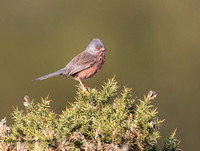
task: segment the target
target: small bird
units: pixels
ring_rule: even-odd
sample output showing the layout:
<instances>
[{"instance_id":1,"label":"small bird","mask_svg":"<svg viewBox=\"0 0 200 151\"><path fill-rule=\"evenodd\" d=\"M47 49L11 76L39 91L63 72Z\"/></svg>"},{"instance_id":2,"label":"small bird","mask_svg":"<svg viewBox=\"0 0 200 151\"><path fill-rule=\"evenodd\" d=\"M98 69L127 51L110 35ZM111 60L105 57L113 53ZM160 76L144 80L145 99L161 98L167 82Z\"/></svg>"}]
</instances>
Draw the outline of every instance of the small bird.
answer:
<instances>
[{"instance_id":1,"label":"small bird","mask_svg":"<svg viewBox=\"0 0 200 151\"><path fill-rule=\"evenodd\" d=\"M61 75L68 76L72 76L75 80L79 81L81 86L82 86L84 91L87 92L85 83L82 81L89 78L96 74L101 68L105 61L105 51L106 49L102 41L103 40L97 39L99 38L94 38L90 43L85 50L72 59L65 67L57 71L44 76L38 78L33 80L34 81L43 80L54 76Z\"/></svg>"}]
</instances>

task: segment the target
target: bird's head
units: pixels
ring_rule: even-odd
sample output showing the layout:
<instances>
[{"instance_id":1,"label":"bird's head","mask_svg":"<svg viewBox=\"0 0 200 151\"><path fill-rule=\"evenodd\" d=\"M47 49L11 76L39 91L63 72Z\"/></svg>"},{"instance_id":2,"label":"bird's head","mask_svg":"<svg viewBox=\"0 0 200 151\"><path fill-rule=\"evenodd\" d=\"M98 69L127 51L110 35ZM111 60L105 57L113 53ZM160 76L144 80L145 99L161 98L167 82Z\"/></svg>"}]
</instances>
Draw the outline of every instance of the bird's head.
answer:
<instances>
[{"instance_id":1,"label":"bird's head","mask_svg":"<svg viewBox=\"0 0 200 151\"><path fill-rule=\"evenodd\" d=\"M106 49L102 41L103 40L97 39L99 38L94 38L87 47L86 50L90 53L94 55L98 52L101 51L105 51Z\"/></svg>"}]
</instances>

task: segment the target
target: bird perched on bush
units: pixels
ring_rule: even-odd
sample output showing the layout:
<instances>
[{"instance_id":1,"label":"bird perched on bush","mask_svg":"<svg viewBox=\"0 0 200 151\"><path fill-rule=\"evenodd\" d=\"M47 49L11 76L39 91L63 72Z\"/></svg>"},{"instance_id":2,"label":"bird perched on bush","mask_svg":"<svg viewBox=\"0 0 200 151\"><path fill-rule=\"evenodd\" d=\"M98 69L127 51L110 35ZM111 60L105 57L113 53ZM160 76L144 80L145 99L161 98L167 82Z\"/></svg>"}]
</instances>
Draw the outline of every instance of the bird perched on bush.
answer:
<instances>
[{"instance_id":1,"label":"bird perched on bush","mask_svg":"<svg viewBox=\"0 0 200 151\"><path fill-rule=\"evenodd\" d=\"M38 78L33 80L34 81L43 80L57 75L72 76L75 80L79 81L85 92L86 90L86 86L83 81L84 80L89 78L96 74L101 68L105 61L105 51L106 49L101 39L96 38L92 40L85 50L72 59L65 67L57 71L44 76Z\"/></svg>"}]
</instances>

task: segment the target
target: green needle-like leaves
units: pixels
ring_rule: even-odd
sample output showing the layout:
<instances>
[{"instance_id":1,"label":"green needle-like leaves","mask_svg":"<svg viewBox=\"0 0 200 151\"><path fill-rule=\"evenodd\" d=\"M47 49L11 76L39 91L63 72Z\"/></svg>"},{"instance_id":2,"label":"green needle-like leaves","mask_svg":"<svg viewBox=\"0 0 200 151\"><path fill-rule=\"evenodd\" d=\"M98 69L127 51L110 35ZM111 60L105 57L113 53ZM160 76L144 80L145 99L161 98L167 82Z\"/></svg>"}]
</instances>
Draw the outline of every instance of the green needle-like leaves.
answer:
<instances>
[{"instance_id":1,"label":"green needle-like leaves","mask_svg":"<svg viewBox=\"0 0 200 151\"><path fill-rule=\"evenodd\" d=\"M81 87L78 87L76 101L72 103L59 115L55 114L50 108L51 101L48 97L37 103L33 102L26 95L24 104L25 110L14 109L13 114L14 124L9 127L6 125L6 121L4 118L0 123L0 150L87 150L91 151L96 150L113 150L118 151L123 150L146 151L154 151L158 150L157 143L160 137L159 129L164 120L159 120L157 116L157 110L151 104L151 100L155 98L156 96L155 92L150 91L147 96L142 100L137 101L133 99L131 89L124 87L123 92L117 92L117 83L114 78L103 85L102 90L92 89L89 88L87 93L83 91ZM175 131L167 140L163 149L163 151L174 151L178 149L179 142L175 137Z\"/></svg>"}]
</instances>

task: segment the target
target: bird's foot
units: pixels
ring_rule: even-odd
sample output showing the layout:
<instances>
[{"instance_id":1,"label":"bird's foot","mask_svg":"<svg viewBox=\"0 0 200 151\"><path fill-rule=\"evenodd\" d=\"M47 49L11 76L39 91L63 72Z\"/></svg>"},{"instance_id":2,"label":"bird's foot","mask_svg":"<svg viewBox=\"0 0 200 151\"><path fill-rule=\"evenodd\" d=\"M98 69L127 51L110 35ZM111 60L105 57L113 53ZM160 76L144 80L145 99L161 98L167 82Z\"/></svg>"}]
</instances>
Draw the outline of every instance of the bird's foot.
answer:
<instances>
[{"instance_id":1,"label":"bird's foot","mask_svg":"<svg viewBox=\"0 0 200 151\"><path fill-rule=\"evenodd\" d=\"M81 93L85 93L87 97L88 95L88 91L87 90L83 90L82 92L81 90Z\"/></svg>"}]
</instances>

